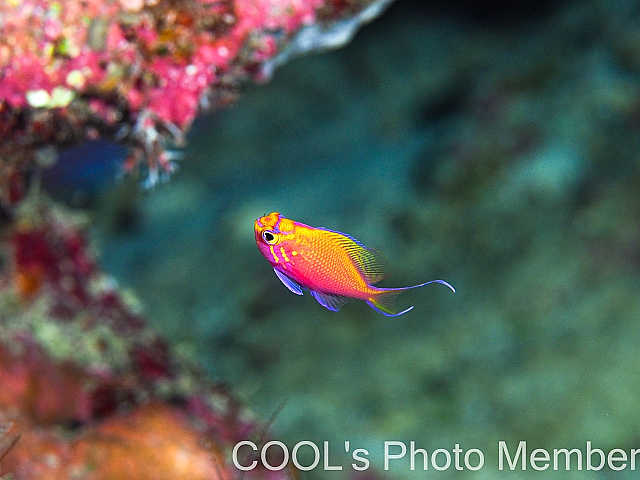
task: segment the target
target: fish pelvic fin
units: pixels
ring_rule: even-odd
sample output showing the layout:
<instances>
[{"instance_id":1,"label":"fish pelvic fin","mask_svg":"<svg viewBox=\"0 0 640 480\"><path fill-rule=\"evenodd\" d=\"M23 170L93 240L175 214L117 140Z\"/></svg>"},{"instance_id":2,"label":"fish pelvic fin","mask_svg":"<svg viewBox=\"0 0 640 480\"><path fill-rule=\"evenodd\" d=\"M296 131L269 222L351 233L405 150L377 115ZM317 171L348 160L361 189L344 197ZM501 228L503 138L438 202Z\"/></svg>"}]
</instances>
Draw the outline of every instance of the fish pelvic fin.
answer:
<instances>
[{"instance_id":1,"label":"fish pelvic fin","mask_svg":"<svg viewBox=\"0 0 640 480\"><path fill-rule=\"evenodd\" d=\"M275 268L274 269L277 276L288 289L292 292L298 295L303 295L303 291L301 286L291 278L289 276Z\"/></svg>"},{"instance_id":2,"label":"fish pelvic fin","mask_svg":"<svg viewBox=\"0 0 640 480\"><path fill-rule=\"evenodd\" d=\"M416 285L407 287L379 289L374 296L370 297L366 302L370 307L386 316L392 317L396 317L408 312L414 308L413 306L398 312L395 306L395 298L401 293L406 290L421 287L433 283L439 283L444 285L451 289L455 293L454 287L444 280L433 280L431 281Z\"/></svg>"}]
</instances>

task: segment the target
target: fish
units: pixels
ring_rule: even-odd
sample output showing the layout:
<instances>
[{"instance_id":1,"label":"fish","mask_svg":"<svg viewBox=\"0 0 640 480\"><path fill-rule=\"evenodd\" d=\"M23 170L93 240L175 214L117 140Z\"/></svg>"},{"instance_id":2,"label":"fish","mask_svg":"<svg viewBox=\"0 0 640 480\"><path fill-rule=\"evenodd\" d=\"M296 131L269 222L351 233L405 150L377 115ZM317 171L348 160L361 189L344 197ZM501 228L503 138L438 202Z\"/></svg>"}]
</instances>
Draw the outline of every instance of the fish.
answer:
<instances>
[{"instance_id":1,"label":"fish","mask_svg":"<svg viewBox=\"0 0 640 480\"><path fill-rule=\"evenodd\" d=\"M94 198L109 187L115 185L119 169L126 157L127 151L126 147L107 140L99 139L71 147L60 152L55 162L42 169L40 176L42 188L55 198L67 201L73 204L78 200L86 200Z\"/></svg>"},{"instance_id":2,"label":"fish","mask_svg":"<svg viewBox=\"0 0 640 480\"><path fill-rule=\"evenodd\" d=\"M380 288L373 285L389 275L388 263L382 254L376 250L365 246L356 239L344 233L320 227L312 227L284 217L279 213L273 212L255 220L254 227L256 244L260 252L270 263L281 282L292 292L301 296L305 288L323 306L329 310L336 311L352 298L363 300L376 311L390 317L396 317L412 310L413 306L398 312L395 306L395 297L405 290L421 287L433 283L439 283L448 287L455 293L454 287L444 280L433 280L413 286L394 288Z\"/></svg>"}]
</instances>

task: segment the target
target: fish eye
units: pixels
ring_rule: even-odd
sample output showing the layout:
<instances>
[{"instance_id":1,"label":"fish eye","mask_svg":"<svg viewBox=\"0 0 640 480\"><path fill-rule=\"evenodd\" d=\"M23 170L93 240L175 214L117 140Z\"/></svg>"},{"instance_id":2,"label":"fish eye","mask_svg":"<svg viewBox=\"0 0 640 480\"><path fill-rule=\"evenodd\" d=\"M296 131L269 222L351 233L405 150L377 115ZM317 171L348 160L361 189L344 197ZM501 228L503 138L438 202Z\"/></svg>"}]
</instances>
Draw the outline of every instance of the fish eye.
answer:
<instances>
[{"instance_id":1,"label":"fish eye","mask_svg":"<svg viewBox=\"0 0 640 480\"><path fill-rule=\"evenodd\" d=\"M273 231L266 230L262 233L262 237L267 244L271 245L276 243L276 236Z\"/></svg>"}]
</instances>

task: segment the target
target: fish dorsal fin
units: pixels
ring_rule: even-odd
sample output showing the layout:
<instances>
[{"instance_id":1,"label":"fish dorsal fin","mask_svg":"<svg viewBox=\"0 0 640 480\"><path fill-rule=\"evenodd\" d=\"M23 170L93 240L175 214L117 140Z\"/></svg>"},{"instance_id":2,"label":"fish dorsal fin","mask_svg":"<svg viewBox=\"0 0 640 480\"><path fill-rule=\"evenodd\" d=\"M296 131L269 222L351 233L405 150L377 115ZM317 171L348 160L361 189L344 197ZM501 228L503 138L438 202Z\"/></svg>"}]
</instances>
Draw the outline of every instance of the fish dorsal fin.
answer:
<instances>
[{"instance_id":1,"label":"fish dorsal fin","mask_svg":"<svg viewBox=\"0 0 640 480\"><path fill-rule=\"evenodd\" d=\"M277 269L275 267L274 270L277 276L288 289L292 292L298 295L303 295L302 287L288 276Z\"/></svg>"},{"instance_id":2,"label":"fish dorsal fin","mask_svg":"<svg viewBox=\"0 0 640 480\"><path fill-rule=\"evenodd\" d=\"M343 233L325 229L333 234L333 238L343 247L356 266L364 276L368 285L373 285L389 275L389 266L387 261L383 255L377 250L365 246L358 240L348 235Z\"/></svg>"},{"instance_id":3,"label":"fish dorsal fin","mask_svg":"<svg viewBox=\"0 0 640 480\"><path fill-rule=\"evenodd\" d=\"M338 311L342 305L343 305L349 300L343 296L320 292L311 290L310 292L313 297L323 306L328 309L332 311Z\"/></svg>"}]
</instances>

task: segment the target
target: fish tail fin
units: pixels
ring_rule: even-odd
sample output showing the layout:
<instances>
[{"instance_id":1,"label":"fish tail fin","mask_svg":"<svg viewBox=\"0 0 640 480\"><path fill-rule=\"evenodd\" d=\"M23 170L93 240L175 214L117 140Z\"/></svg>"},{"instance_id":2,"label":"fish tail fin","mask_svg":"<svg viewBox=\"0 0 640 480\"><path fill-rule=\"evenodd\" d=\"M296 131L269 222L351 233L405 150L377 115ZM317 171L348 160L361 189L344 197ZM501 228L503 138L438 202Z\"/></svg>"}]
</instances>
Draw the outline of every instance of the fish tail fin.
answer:
<instances>
[{"instance_id":1,"label":"fish tail fin","mask_svg":"<svg viewBox=\"0 0 640 480\"><path fill-rule=\"evenodd\" d=\"M367 304L372 308L385 316L396 317L408 312L414 308L413 306L399 312L395 307L395 298L405 290L421 287L433 283L439 283L444 285L451 289L455 293L454 287L444 280L433 280L421 284L407 287L395 288L378 289L376 293L367 300Z\"/></svg>"},{"instance_id":2,"label":"fish tail fin","mask_svg":"<svg viewBox=\"0 0 640 480\"><path fill-rule=\"evenodd\" d=\"M402 290L382 290L374 296L370 297L366 302L369 306L378 312L390 317L394 317L399 316L415 308L412 306L402 311L398 312L395 306L395 297L400 294Z\"/></svg>"}]
</instances>

